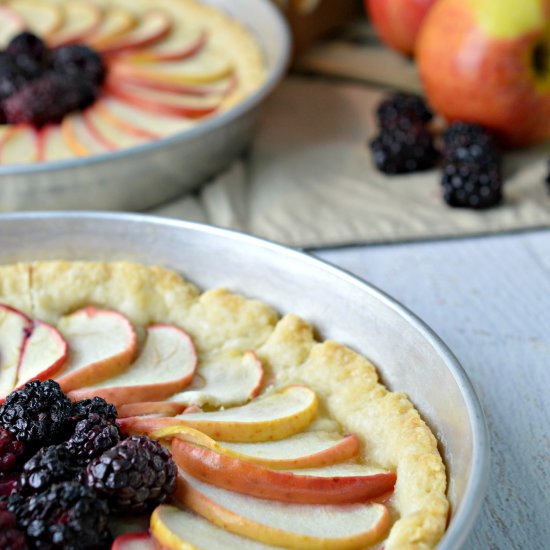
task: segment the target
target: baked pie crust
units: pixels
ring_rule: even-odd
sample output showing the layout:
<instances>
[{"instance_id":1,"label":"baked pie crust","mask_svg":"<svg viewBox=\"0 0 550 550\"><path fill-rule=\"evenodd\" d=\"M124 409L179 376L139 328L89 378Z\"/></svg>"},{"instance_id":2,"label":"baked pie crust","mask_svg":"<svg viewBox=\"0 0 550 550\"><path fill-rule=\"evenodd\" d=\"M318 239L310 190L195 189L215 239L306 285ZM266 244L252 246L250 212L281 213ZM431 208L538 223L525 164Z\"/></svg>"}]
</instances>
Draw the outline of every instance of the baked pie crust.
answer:
<instances>
[{"instance_id":1,"label":"baked pie crust","mask_svg":"<svg viewBox=\"0 0 550 550\"><path fill-rule=\"evenodd\" d=\"M449 506L446 496L446 473L434 436L405 394L388 391L379 381L375 367L364 357L341 344L333 341L316 342L313 327L296 315L288 314L281 318L271 307L259 301L247 299L223 289L202 292L173 271L159 267L123 262L117 263L52 261L0 266L0 302L19 309L31 317L55 324L62 316L90 305L116 310L125 315L138 330L152 323L170 323L181 327L193 338L199 357L198 373L202 360L221 351L255 351L264 364L268 378L276 388L294 384L303 384L316 392L320 402L320 415L326 423L336 423L342 431L358 434L363 445L362 456L367 464L395 471L398 477L394 492L387 504L392 517L392 526L384 545L385 550L408 548L433 548L444 534Z\"/></svg>"}]
</instances>

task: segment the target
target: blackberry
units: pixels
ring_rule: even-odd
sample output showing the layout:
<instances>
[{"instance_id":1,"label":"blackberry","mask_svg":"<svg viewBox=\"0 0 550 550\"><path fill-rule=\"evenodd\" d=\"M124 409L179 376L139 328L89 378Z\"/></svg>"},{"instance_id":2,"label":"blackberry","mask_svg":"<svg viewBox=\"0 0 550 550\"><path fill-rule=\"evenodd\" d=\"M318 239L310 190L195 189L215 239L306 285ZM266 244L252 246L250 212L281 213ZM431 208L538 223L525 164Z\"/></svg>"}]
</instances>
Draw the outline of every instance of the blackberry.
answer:
<instances>
[{"instance_id":1,"label":"blackberry","mask_svg":"<svg viewBox=\"0 0 550 550\"><path fill-rule=\"evenodd\" d=\"M103 398L97 397L92 397L94 398L78 401L73 403L71 413L71 421L75 423L75 424L86 418L91 414L95 414L112 423L116 422L118 416L117 411L114 405L105 401Z\"/></svg>"},{"instance_id":2,"label":"blackberry","mask_svg":"<svg viewBox=\"0 0 550 550\"><path fill-rule=\"evenodd\" d=\"M500 152L493 137L480 125L461 122L457 122L450 125L443 135L443 174L441 182L443 188L444 200L451 206L478 209L488 208L501 202L503 181L501 165L502 161Z\"/></svg>"},{"instance_id":3,"label":"blackberry","mask_svg":"<svg viewBox=\"0 0 550 550\"><path fill-rule=\"evenodd\" d=\"M500 167L496 162L469 162L449 162L444 165L442 180L443 194L445 202L451 206L478 209L483 209L491 207L501 202L502 198L502 188L503 182Z\"/></svg>"},{"instance_id":4,"label":"blackberry","mask_svg":"<svg viewBox=\"0 0 550 550\"><path fill-rule=\"evenodd\" d=\"M439 159L439 154L434 145L433 135L422 124L415 124L406 129L397 127L391 130L383 128L379 135L370 142L370 146L374 162L379 170L388 174L395 174L412 172L430 169L436 165Z\"/></svg>"},{"instance_id":5,"label":"blackberry","mask_svg":"<svg viewBox=\"0 0 550 550\"><path fill-rule=\"evenodd\" d=\"M50 68L57 74L66 76L70 78L86 79L94 85L99 86L104 80L106 73L106 68L102 58L97 52L85 45L68 45L52 50L50 56Z\"/></svg>"},{"instance_id":6,"label":"blackberry","mask_svg":"<svg viewBox=\"0 0 550 550\"><path fill-rule=\"evenodd\" d=\"M11 96L24 86L30 81L27 74L19 67L11 57L3 53L0 53L0 102Z\"/></svg>"},{"instance_id":7,"label":"blackberry","mask_svg":"<svg viewBox=\"0 0 550 550\"><path fill-rule=\"evenodd\" d=\"M29 446L38 447L56 442L63 434L71 409L71 402L62 391L58 383L52 380L47 380L43 382L37 381L28 382L20 389L9 394L0 408L0 426L13 434L17 440L27 442Z\"/></svg>"},{"instance_id":8,"label":"blackberry","mask_svg":"<svg viewBox=\"0 0 550 550\"><path fill-rule=\"evenodd\" d=\"M28 548L25 535L17 526L16 516L8 510L6 506L0 506L0 547L4 550L27 550Z\"/></svg>"},{"instance_id":9,"label":"blackberry","mask_svg":"<svg viewBox=\"0 0 550 550\"><path fill-rule=\"evenodd\" d=\"M13 434L9 431L3 428L0 428L0 474L4 475L17 469L19 465L21 465L25 457L25 453L26 447L24 442L16 440Z\"/></svg>"},{"instance_id":10,"label":"blackberry","mask_svg":"<svg viewBox=\"0 0 550 550\"><path fill-rule=\"evenodd\" d=\"M11 40L5 50L7 54L13 58L17 58L19 56L27 56L41 62L45 62L47 58L48 49L45 43L37 36L30 32L22 32L11 39Z\"/></svg>"},{"instance_id":11,"label":"blackberry","mask_svg":"<svg viewBox=\"0 0 550 550\"><path fill-rule=\"evenodd\" d=\"M66 446L73 460L83 465L87 464L94 458L99 456L104 452L113 447L119 442L121 438L119 429L117 425L102 417L97 414L92 413L86 418L77 423L74 433L70 439L66 442Z\"/></svg>"},{"instance_id":12,"label":"blackberry","mask_svg":"<svg viewBox=\"0 0 550 550\"><path fill-rule=\"evenodd\" d=\"M55 484L63 481L78 480L82 470L74 464L70 451L63 445L57 445L43 448L26 463L20 476L18 483L18 489L21 495L27 495L42 492Z\"/></svg>"},{"instance_id":13,"label":"blackberry","mask_svg":"<svg viewBox=\"0 0 550 550\"><path fill-rule=\"evenodd\" d=\"M500 161L500 153L493 137L480 125L461 122L455 122L448 127L443 134L443 156L445 161L456 162L471 161L475 162L492 160L495 161Z\"/></svg>"},{"instance_id":14,"label":"blackberry","mask_svg":"<svg viewBox=\"0 0 550 550\"><path fill-rule=\"evenodd\" d=\"M380 103L376 112L380 127L387 128L401 124L405 121L412 123L418 123L425 124L433 118L433 114L422 97L412 94L398 93L387 98Z\"/></svg>"},{"instance_id":15,"label":"blackberry","mask_svg":"<svg viewBox=\"0 0 550 550\"><path fill-rule=\"evenodd\" d=\"M44 492L29 497L11 508L15 510L18 525L26 531L27 537L33 548L47 549L82 550L97 550L108 549L112 540L108 527L108 520L109 512L107 503L99 498L93 491L77 482L65 482L54 485Z\"/></svg>"},{"instance_id":16,"label":"blackberry","mask_svg":"<svg viewBox=\"0 0 550 550\"><path fill-rule=\"evenodd\" d=\"M8 98L4 100L3 108L7 122L12 124L23 123L29 123L37 127L61 121L64 115L75 110L81 110L92 104L95 100L97 95L97 89L85 79L71 80L66 77L54 74L48 74L26 85Z\"/></svg>"},{"instance_id":17,"label":"blackberry","mask_svg":"<svg viewBox=\"0 0 550 550\"><path fill-rule=\"evenodd\" d=\"M92 461L87 467L85 481L88 486L96 490L99 495L107 498L113 511L129 513L143 512L165 501L175 488L177 468L171 457L170 453L157 442L144 436L131 436Z\"/></svg>"}]
</instances>

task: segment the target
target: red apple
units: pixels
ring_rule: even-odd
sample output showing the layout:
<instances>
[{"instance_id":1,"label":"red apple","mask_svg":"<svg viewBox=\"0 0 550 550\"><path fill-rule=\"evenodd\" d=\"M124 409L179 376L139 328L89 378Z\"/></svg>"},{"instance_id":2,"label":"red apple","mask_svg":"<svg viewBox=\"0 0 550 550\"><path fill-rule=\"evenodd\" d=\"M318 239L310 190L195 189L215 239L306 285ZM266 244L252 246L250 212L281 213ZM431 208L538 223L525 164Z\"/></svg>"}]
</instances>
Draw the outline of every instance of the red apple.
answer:
<instances>
[{"instance_id":1,"label":"red apple","mask_svg":"<svg viewBox=\"0 0 550 550\"><path fill-rule=\"evenodd\" d=\"M525 146L550 137L550 0L440 0L428 14L418 40L416 54L427 96L433 108L450 121L459 120L481 124L496 134L506 146Z\"/></svg>"},{"instance_id":2,"label":"red apple","mask_svg":"<svg viewBox=\"0 0 550 550\"><path fill-rule=\"evenodd\" d=\"M365 0L366 8L370 18L380 37L387 45L396 50L405 54L413 54L417 37L421 26L426 15L436 0Z\"/></svg>"}]
</instances>

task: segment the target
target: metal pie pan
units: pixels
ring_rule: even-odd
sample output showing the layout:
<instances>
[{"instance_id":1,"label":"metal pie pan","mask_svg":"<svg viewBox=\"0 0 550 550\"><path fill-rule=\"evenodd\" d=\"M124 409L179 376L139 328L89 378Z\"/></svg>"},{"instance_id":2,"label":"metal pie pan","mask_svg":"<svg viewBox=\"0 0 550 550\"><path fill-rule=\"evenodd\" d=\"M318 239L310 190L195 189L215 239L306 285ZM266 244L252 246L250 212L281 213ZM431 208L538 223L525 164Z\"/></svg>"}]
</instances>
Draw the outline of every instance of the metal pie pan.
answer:
<instances>
[{"instance_id":1,"label":"metal pie pan","mask_svg":"<svg viewBox=\"0 0 550 550\"><path fill-rule=\"evenodd\" d=\"M438 549L460 549L472 527L484 497L488 474L489 445L486 424L479 401L463 369L443 342L417 317L384 293L352 275L309 255L244 234L204 225L133 214L59 212L0 215L0 263L52 259L127 260L160 265L176 270L203 289L221 286L268 303L281 313L296 312L315 326L321 338L331 338L346 344L370 358L377 366L384 383L391 389L406 392L436 435L448 469L449 489L448 494L452 507L449 527Z\"/></svg>"},{"instance_id":2,"label":"metal pie pan","mask_svg":"<svg viewBox=\"0 0 550 550\"><path fill-rule=\"evenodd\" d=\"M219 8L244 24L259 43L265 61L267 76L262 86L253 94L229 110L206 120L189 129L142 145L82 158L25 165L0 165L0 211L89 209L98 210L142 210L158 205L192 189L227 166L246 146L251 139L262 103L282 78L289 59L291 40L287 24L277 8L268 0L201 0Z\"/></svg>"}]
</instances>

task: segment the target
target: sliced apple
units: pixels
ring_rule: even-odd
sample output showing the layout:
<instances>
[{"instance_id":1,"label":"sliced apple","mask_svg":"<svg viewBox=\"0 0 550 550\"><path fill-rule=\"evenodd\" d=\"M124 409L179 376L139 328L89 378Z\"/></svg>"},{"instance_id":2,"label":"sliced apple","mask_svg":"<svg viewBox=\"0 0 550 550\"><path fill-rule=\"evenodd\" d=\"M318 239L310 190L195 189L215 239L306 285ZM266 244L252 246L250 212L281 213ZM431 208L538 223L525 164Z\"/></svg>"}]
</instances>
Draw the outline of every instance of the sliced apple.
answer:
<instances>
[{"instance_id":1,"label":"sliced apple","mask_svg":"<svg viewBox=\"0 0 550 550\"><path fill-rule=\"evenodd\" d=\"M130 31L115 37L111 40L104 41L101 45L97 46L102 53L106 54L119 53L122 51L149 46L161 40L169 34L172 25L170 17L164 11L158 10L151 10L140 17L135 27Z\"/></svg>"},{"instance_id":2,"label":"sliced apple","mask_svg":"<svg viewBox=\"0 0 550 550\"><path fill-rule=\"evenodd\" d=\"M141 61L159 61L182 60L187 59L199 53L207 43L208 35L206 31L198 28L189 28L184 24L173 25L172 32L163 40L147 48L129 54L130 59Z\"/></svg>"},{"instance_id":3,"label":"sliced apple","mask_svg":"<svg viewBox=\"0 0 550 550\"><path fill-rule=\"evenodd\" d=\"M23 348L18 368L16 386L20 386L31 380L39 380L43 381L49 378L53 378L64 365L68 356L68 347L67 343L56 328L46 323L39 321L33 321L30 334L26 339Z\"/></svg>"},{"instance_id":4,"label":"sliced apple","mask_svg":"<svg viewBox=\"0 0 550 550\"><path fill-rule=\"evenodd\" d=\"M115 81L112 75L107 81L106 88L108 93L117 98L127 102L135 106L154 112L178 116L195 119L204 117L213 113L219 108L221 101L221 97L199 97L187 96L175 93L160 91L146 88L125 82Z\"/></svg>"},{"instance_id":5,"label":"sliced apple","mask_svg":"<svg viewBox=\"0 0 550 550\"><path fill-rule=\"evenodd\" d=\"M0 140L0 164L27 164L36 162L40 157L39 151L38 132L32 127L25 125L14 125L4 133Z\"/></svg>"},{"instance_id":6,"label":"sliced apple","mask_svg":"<svg viewBox=\"0 0 550 550\"><path fill-rule=\"evenodd\" d=\"M120 535L112 543L111 550L155 550L157 547L153 538L149 533L130 533L128 534Z\"/></svg>"},{"instance_id":7,"label":"sliced apple","mask_svg":"<svg viewBox=\"0 0 550 550\"><path fill-rule=\"evenodd\" d=\"M176 492L176 499L213 523L234 533L268 544L299 549L321 548L326 549L348 549L364 548L380 541L385 535L390 525L390 517L386 506L377 503L335 505L308 505L265 500L233 492L201 482L180 470Z\"/></svg>"},{"instance_id":8,"label":"sliced apple","mask_svg":"<svg viewBox=\"0 0 550 550\"><path fill-rule=\"evenodd\" d=\"M98 116L102 117L115 126L130 133L134 132L149 138L153 139L178 132L191 127L193 123L188 119L172 115L165 115L148 111L135 107L115 98L106 97L96 102L94 109Z\"/></svg>"},{"instance_id":9,"label":"sliced apple","mask_svg":"<svg viewBox=\"0 0 550 550\"><path fill-rule=\"evenodd\" d=\"M271 500L309 504L336 504L362 502L378 497L392 491L396 480L394 473L372 468L362 465L339 465L318 469L303 469L296 472L272 469L218 453L210 449L175 438L170 449L177 466L195 478L229 490Z\"/></svg>"},{"instance_id":10,"label":"sliced apple","mask_svg":"<svg viewBox=\"0 0 550 550\"><path fill-rule=\"evenodd\" d=\"M254 352L246 352L241 356L231 356L223 355L201 364L199 371L192 384L187 390L170 397L168 401L179 403L186 406L195 405L201 406L208 405L215 407L231 407L244 404L259 394L263 384L264 372L262 363Z\"/></svg>"},{"instance_id":11,"label":"sliced apple","mask_svg":"<svg viewBox=\"0 0 550 550\"><path fill-rule=\"evenodd\" d=\"M122 82L143 88L169 92L185 96L200 97L214 96L216 99L220 100L234 90L238 81L236 75L232 75L214 82L202 84L186 84L156 80L144 75L129 74L125 65L118 65L115 63L110 66L110 71L111 81Z\"/></svg>"},{"instance_id":12,"label":"sliced apple","mask_svg":"<svg viewBox=\"0 0 550 550\"><path fill-rule=\"evenodd\" d=\"M64 136L60 125L51 125L41 129L39 136L39 160L44 161L53 161L64 160L74 158L74 153L68 144Z\"/></svg>"},{"instance_id":13,"label":"sliced apple","mask_svg":"<svg viewBox=\"0 0 550 550\"><path fill-rule=\"evenodd\" d=\"M359 457L360 441L354 433L343 436L335 432L317 431L303 432L282 440L253 443L240 443L218 442L198 431L186 426L171 426L151 433L151 438L169 440L176 438L205 447L226 456L275 469L290 469L323 467Z\"/></svg>"},{"instance_id":14,"label":"sliced apple","mask_svg":"<svg viewBox=\"0 0 550 550\"><path fill-rule=\"evenodd\" d=\"M102 20L102 13L99 7L92 3L80 0L64 0L63 5L64 19L61 28L51 35L48 41L49 47L56 47L84 41L89 36L98 28Z\"/></svg>"},{"instance_id":15,"label":"sliced apple","mask_svg":"<svg viewBox=\"0 0 550 550\"><path fill-rule=\"evenodd\" d=\"M124 432L149 434L167 426L188 426L200 431L214 439L233 442L254 442L283 439L306 429L317 415L318 401L316 394L305 386L290 386L277 392L255 400L243 406L212 412L187 413L168 418L133 417L119 420Z\"/></svg>"},{"instance_id":16,"label":"sliced apple","mask_svg":"<svg viewBox=\"0 0 550 550\"><path fill-rule=\"evenodd\" d=\"M26 25L24 19L15 11L5 6L0 6L0 48L5 48L11 39L16 35L23 31Z\"/></svg>"},{"instance_id":17,"label":"sliced apple","mask_svg":"<svg viewBox=\"0 0 550 550\"><path fill-rule=\"evenodd\" d=\"M105 6L100 24L89 37L88 35L86 42L91 46L98 49L128 33L137 26L137 19L130 11L120 6Z\"/></svg>"},{"instance_id":18,"label":"sliced apple","mask_svg":"<svg viewBox=\"0 0 550 550\"><path fill-rule=\"evenodd\" d=\"M172 417L183 413L187 407L178 403L174 403L166 401L149 401L145 402L128 403L120 405L117 409L119 419L138 416L149 416L154 415L160 417Z\"/></svg>"},{"instance_id":19,"label":"sliced apple","mask_svg":"<svg viewBox=\"0 0 550 550\"><path fill-rule=\"evenodd\" d=\"M92 133L85 121L83 114L79 112L66 115L63 119L61 129L63 137L65 141L73 153L78 156L86 156L94 154L98 154L110 151L101 140L98 140L97 136Z\"/></svg>"},{"instance_id":20,"label":"sliced apple","mask_svg":"<svg viewBox=\"0 0 550 550\"><path fill-rule=\"evenodd\" d=\"M65 367L57 379L62 388L66 392L104 380L117 374L128 368L136 353L137 339L134 329L131 324L124 316L117 312L109 310L103 310L90 306L61 318L57 327L69 345L69 357Z\"/></svg>"},{"instance_id":21,"label":"sliced apple","mask_svg":"<svg viewBox=\"0 0 550 550\"><path fill-rule=\"evenodd\" d=\"M116 376L85 388L71 392L69 396L75 400L90 398L94 396L99 396L118 407L123 404L164 399L170 395L181 390L189 384L194 374L197 362L196 352L192 341L188 334L176 326L161 324L156 324L147 327L147 339L139 357L127 370Z\"/></svg>"},{"instance_id":22,"label":"sliced apple","mask_svg":"<svg viewBox=\"0 0 550 550\"><path fill-rule=\"evenodd\" d=\"M25 28L39 36L47 38L58 30L63 25L64 17L62 5L60 5L42 0L7 0L6 5L20 15L25 22Z\"/></svg>"},{"instance_id":23,"label":"sliced apple","mask_svg":"<svg viewBox=\"0 0 550 550\"><path fill-rule=\"evenodd\" d=\"M233 66L222 51L210 47L201 49L197 55L181 60L154 62L132 62L123 58L115 63L119 72L124 72L128 76L139 76L162 82L186 84L201 84L213 82L227 77L233 73Z\"/></svg>"},{"instance_id":24,"label":"sliced apple","mask_svg":"<svg viewBox=\"0 0 550 550\"><path fill-rule=\"evenodd\" d=\"M156 508L151 516L150 530L159 547L169 550L193 550L197 548L212 550L225 550L238 548L240 550L263 550L275 547L265 545L247 538L241 537L219 527L190 511L166 505L161 505Z\"/></svg>"},{"instance_id":25,"label":"sliced apple","mask_svg":"<svg viewBox=\"0 0 550 550\"><path fill-rule=\"evenodd\" d=\"M16 384L18 368L25 341L32 330L32 321L23 313L7 305L0 304L0 398L3 398L11 392Z\"/></svg>"},{"instance_id":26,"label":"sliced apple","mask_svg":"<svg viewBox=\"0 0 550 550\"><path fill-rule=\"evenodd\" d=\"M139 130L131 131L121 128L99 114L94 104L83 113L84 123L87 127L91 135L101 143L109 150L114 150L134 146L149 140L153 138L144 132L140 132Z\"/></svg>"}]
</instances>

